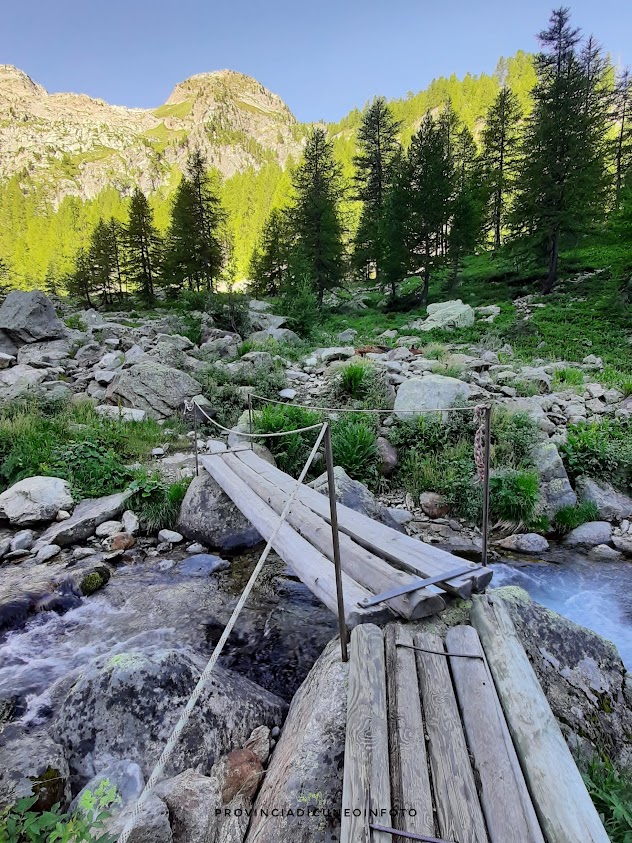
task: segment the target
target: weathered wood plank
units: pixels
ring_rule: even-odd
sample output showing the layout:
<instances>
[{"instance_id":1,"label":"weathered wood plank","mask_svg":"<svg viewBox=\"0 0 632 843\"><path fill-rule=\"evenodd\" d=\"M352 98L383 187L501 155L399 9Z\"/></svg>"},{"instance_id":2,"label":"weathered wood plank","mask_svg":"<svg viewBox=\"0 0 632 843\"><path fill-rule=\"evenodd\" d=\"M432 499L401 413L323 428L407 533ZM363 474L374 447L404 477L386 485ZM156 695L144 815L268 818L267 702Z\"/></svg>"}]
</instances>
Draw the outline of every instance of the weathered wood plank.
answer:
<instances>
[{"instance_id":1,"label":"weathered wood plank","mask_svg":"<svg viewBox=\"0 0 632 843\"><path fill-rule=\"evenodd\" d=\"M447 657L425 652L415 651L425 724L428 737L428 748L434 795L441 838L462 843L487 843L488 839L453 687ZM427 633L420 633L414 636L415 646L435 651L444 652L443 642L439 636Z\"/></svg>"},{"instance_id":2,"label":"weathered wood plank","mask_svg":"<svg viewBox=\"0 0 632 843\"><path fill-rule=\"evenodd\" d=\"M369 830L369 822L382 823L390 818L391 801L388 762L388 736L384 640L381 630L370 623L353 629L350 645L350 659L341 826L340 843L391 843L390 834Z\"/></svg>"},{"instance_id":3,"label":"weathered wood plank","mask_svg":"<svg viewBox=\"0 0 632 843\"><path fill-rule=\"evenodd\" d=\"M337 616L337 598L333 565L311 545L295 532L288 524L283 523L272 545L274 549L313 593L319 599ZM278 524L279 517L247 484L233 473L220 456L202 456L200 462L267 542ZM343 587L346 621L349 627L369 621L380 621L392 616L391 612L383 607L380 615L356 605L369 593L343 573Z\"/></svg>"},{"instance_id":4,"label":"weathered wood plank","mask_svg":"<svg viewBox=\"0 0 632 843\"><path fill-rule=\"evenodd\" d=\"M432 796L425 742L425 736L415 661L415 654L411 647L413 643L410 630L398 624L390 624L385 630L386 650L388 714L392 806L398 813L394 815L391 825L404 831L431 836L435 834ZM397 837L393 843L405 843L405 838ZM413 817L408 813L412 808L416 812ZM396 645L407 644L408 648Z\"/></svg>"},{"instance_id":5,"label":"weathered wood plank","mask_svg":"<svg viewBox=\"0 0 632 843\"><path fill-rule=\"evenodd\" d=\"M452 570L467 561L431 545L419 541L396 531L343 505L338 503L339 528L355 541L377 555L394 562L412 573L423 576L431 576ZM442 588L467 599L474 590L482 591L492 579L492 570L471 562L471 573L442 584ZM278 469L262 460L249 450L238 453L238 458L287 493L292 489L292 479ZM327 498L308 486L303 486L298 496L301 501L327 521L329 517L329 507Z\"/></svg>"},{"instance_id":6,"label":"weathered wood plank","mask_svg":"<svg viewBox=\"0 0 632 843\"><path fill-rule=\"evenodd\" d=\"M478 781L478 791L491 843L506 843L511 840L518 840L522 843L545 843L542 834L513 745L506 745L504 717L485 660L454 657L449 661L467 741ZM483 656L483 652L476 630L468 625L450 628L446 636L446 648L449 653Z\"/></svg>"},{"instance_id":7,"label":"weathered wood plank","mask_svg":"<svg viewBox=\"0 0 632 843\"><path fill-rule=\"evenodd\" d=\"M555 718L523 648L507 611L501 600L485 596L475 597L471 613L472 621L478 632L513 741L546 840L551 843L608 843L608 838Z\"/></svg>"},{"instance_id":8,"label":"weathered wood plank","mask_svg":"<svg viewBox=\"0 0 632 843\"><path fill-rule=\"evenodd\" d=\"M415 577L398 570L357 544L344 533L340 533L341 566L344 572L361 585L375 594L385 591L397 586L404 586L414 581ZM333 562L333 543L330 525L300 501L295 500L286 519L294 530ZM289 496L268 480L260 475L233 454L225 454L222 458L230 468L278 514L282 512ZM419 619L442 611L445 607L445 602L439 594L431 594L425 591L418 591L389 600L387 605L407 619Z\"/></svg>"}]
</instances>

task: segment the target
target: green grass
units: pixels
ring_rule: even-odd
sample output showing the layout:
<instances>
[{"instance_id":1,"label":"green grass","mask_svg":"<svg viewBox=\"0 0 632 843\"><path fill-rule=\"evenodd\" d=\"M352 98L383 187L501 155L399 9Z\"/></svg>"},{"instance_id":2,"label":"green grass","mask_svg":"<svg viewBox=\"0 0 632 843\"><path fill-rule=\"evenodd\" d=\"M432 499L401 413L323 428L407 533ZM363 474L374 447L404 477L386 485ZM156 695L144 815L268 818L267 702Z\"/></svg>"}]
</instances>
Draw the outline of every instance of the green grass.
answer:
<instances>
[{"instance_id":1,"label":"green grass","mask_svg":"<svg viewBox=\"0 0 632 843\"><path fill-rule=\"evenodd\" d=\"M582 370L569 366L555 371L552 381L552 387L553 391L569 387L581 387L584 383L584 374Z\"/></svg>"},{"instance_id":2,"label":"green grass","mask_svg":"<svg viewBox=\"0 0 632 843\"><path fill-rule=\"evenodd\" d=\"M175 527L183 500L191 480L186 478L170 483L165 482L158 473L151 474L143 473L138 475L130 487L133 492L129 505L137 515L143 529L149 533L156 532L162 529L169 529Z\"/></svg>"},{"instance_id":3,"label":"green grass","mask_svg":"<svg viewBox=\"0 0 632 843\"><path fill-rule=\"evenodd\" d=\"M165 104L154 110L153 114L159 118L166 118L171 117L179 119L184 119L189 116L193 107L193 100L184 100L180 102L171 104Z\"/></svg>"},{"instance_id":4,"label":"green grass","mask_svg":"<svg viewBox=\"0 0 632 843\"><path fill-rule=\"evenodd\" d=\"M569 426L567 440L559 449L570 477L574 480L582 476L586 476L601 479L628 493L632 488L632 422L624 420L614 419L593 423L585 422Z\"/></svg>"},{"instance_id":5,"label":"green grass","mask_svg":"<svg viewBox=\"0 0 632 843\"><path fill-rule=\"evenodd\" d=\"M589 765L587 770L583 775L586 786L595 806L601 817L611 843L632 843L632 779L629 773L618 771L608 759L595 758Z\"/></svg>"},{"instance_id":6,"label":"green grass","mask_svg":"<svg viewBox=\"0 0 632 843\"><path fill-rule=\"evenodd\" d=\"M554 514L553 521L553 527L560 535L564 535L583 524L592 521L598 520L598 510L596 505L591 501L586 501L577 504L563 507Z\"/></svg>"}]
</instances>

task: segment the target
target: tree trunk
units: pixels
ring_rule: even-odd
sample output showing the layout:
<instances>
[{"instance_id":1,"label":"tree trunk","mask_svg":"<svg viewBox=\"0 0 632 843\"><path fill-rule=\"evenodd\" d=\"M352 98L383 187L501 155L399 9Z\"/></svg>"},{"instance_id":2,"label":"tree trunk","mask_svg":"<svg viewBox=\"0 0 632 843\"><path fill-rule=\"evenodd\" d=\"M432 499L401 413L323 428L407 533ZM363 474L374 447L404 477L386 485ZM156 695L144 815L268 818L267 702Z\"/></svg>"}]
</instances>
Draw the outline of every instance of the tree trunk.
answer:
<instances>
[{"instance_id":1,"label":"tree trunk","mask_svg":"<svg viewBox=\"0 0 632 843\"><path fill-rule=\"evenodd\" d=\"M550 294L556 282L557 277L559 250L559 230L554 230L550 253L548 275L543 287L543 294Z\"/></svg>"}]
</instances>

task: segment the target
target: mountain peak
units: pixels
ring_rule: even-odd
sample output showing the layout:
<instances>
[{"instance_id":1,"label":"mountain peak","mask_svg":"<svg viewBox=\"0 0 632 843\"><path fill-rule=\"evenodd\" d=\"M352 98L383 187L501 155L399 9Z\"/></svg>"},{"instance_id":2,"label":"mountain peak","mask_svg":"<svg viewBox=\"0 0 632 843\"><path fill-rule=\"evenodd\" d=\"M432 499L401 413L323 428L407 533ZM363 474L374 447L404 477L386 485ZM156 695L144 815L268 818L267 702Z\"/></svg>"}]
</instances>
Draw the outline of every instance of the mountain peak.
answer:
<instances>
[{"instance_id":1,"label":"mountain peak","mask_svg":"<svg viewBox=\"0 0 632 843\"><path fill-rule=\"evenodd\" d=\"M47 94L46 90L41 86L34 82L24 71L10 64L0 64L0 96L7 99L19 99L24 97L43 96Z\"/></svg>"}]
</instances>

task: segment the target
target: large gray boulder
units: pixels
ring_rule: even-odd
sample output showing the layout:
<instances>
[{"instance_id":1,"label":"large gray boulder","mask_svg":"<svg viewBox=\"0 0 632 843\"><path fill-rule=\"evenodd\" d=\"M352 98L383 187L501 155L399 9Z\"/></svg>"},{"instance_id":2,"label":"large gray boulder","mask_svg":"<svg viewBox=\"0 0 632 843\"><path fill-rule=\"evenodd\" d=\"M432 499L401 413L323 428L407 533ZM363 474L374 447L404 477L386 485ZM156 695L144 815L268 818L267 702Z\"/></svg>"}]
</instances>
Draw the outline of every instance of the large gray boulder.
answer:
<instances>
[{"instance_id":1,"label":"large gray boulder","mask_svg":"<svg viewBox=\"0 0 632 843\"><path fill-rule=\"evenodd\" d=\"M597 754L606 754L620 768L629 767L632 760L632 699L628 675L614 645L595 633L578 625L533 601L525 591L516 587L502 587L491 592L502 597L554 714L576 759L583 761Z\"/></svg>"},{"instance_id":2,"label":"large gray boulder","mask_svg":"<svg viewBox=\"0 0 632 843\"><path fill-rule=\"evenodd\" d=\"M104 522L114 520L123 512L126 502L132 493L125 491L100 498L83 500L75 508L70 518L53 525L40 537L40 541L46 544L53 544L64 547L83 541L93 535L97 527Z\"/></svg>"},{"instance_id":3,"label":"large gray boulder","mask_svg":"<svg viewBox=\"0 0 632 843\"><path fill-rule=\"evenodd\" d=\"M48 297L40 291L27 292L14 290L8 295L0 308L0 328L15 342L19 344L35 342L63 337L66 332L65 327L57 315L54 306Z\"/></svg>"},{"instance_id":4,"label":"large gray boulder","mask_svg":"<svg viewBox=\"0 0 632 843\"><path fill-rule=\"evenodd\" d=\"M19 351L17 356L18 364L27 365L37 367L44 367L52 365L57 365L69 356L71 347L71 342L67 339L55 339L22 346Z\"/></svg>"},{"instance_id":5,"label":"large gray boulder","mask_svg":"<svg viewBox=\"0 0 632 843\"><path fill-rule=\"evenodd\" d=\"M193 398L200 393L200 384L189 375L177 369L155 362L140 362L119 374L107 389L106 397L108 402L144 410L150 417L161 419L170 417L182 406L185 400Z\"/></svg>"},{"instance_id":6,"label":"large gray boulder","mask_svg":"<svg viewBox=\"0 0 632 843\"><path fill-rule=\"evenodd\" d=\"M348 665L340 660L340 642L336 639L328 644L293 699L283 731L274 752L255 805L255 810L245 843L314 843L336 843L339 839L339 812L341 804L347 705ZM304 808L304 816L273 816L271 808L285 805Z\"/></svg>"},{"instance_id":7,"label":"large gray boulder","mask_svg":"<svg viewBox=\"0 0 632 843\"><path fill-rule=\"evenodd\" d=\"M274 340L278 342L296 343L300 342L300 337L291 329L279 327L269 327L265 329L257 331L249 335L249 339L258 342L265 342L268 340Z\"/></svg>"},{"instance_id":8,"label":"large gray boulder","mask_svg":"<svg viewBox=\"0 0 632 843\"><path fill-rule=\"evenodd\" d=\"M46 379L47 373L45 369L40 369L34 368L28 365L16 365L9 368L0 370L0 402L8 402L13 400L29 390L36 389Z\"/></svg>"},{"instance_id":9,"label":"large gray boulder","mask_svg":"<svg viewBox=\"0 0 632 843\"><path fill-rule=\"evenodd\" d=\"M59 803L66 808L70 801L70 780L68 764L62 747L52 741L46 733L21 734L17 733L11 734L16 727L10 726L6 729L0 748L0 811L8 806L12 805L20 798L39 795L34 807L38 811L50 810L54 804Z\"/></svg>"},{"instance_id":10,"label":"large gray boulder","mask_svg":"<svg viewBox=\"0 0 632 843\"><path fill-rule=\"evenodd\" d=\"M400 419L413 419L423 411L431 411L449 408L458 402L466 402L472 392L469 384L458 379L435 374L431 374L423 377L410 378L400 385L395 400L394 411ZM448 413L442 413L442 418L446 417Z\"/></svg>"},{"instance_id":11,"label":"large gray boulder","mask_svg":"<svg viewBox=\"0 0 632 843\"><path fill-rule=\"evenodd\" d=\"M116 760L131 760L139 765L145 777L150 774L206 663L192 652L183 650L153 650L130 652L97 659L89 664L72 687L53 724L53 738L65 748L74 786L81 786ZM169 776L189 767L206 774L219 757L236 746L240 746L257 726L263 724L271 727L283 721L286 707L282 700L247 679L220 667L216 667L177 744L166 771Z\"/></svg>"},{"instance_id":12,"label":"large gray boulder","mask_svg":"<svg viewBox=\"0 0 632 843\"><path fill-rule=\"evenodd\" d=\"M451 329L472 326L475 320L475 313L471 306L458 299L440 303L430 304L427 308L428 318L413 323L411 327L426 332L435 329Z\"/></svg>"},{"instance_id":13,"label":"large gray boulder","mask_svg":"<svg viewBox=\"0 0 632 843\"><path fill-rule=\"evenodd\" d=\"M181 508L177 526L178 531L191 540L200 542L208 546L225 550L241 547L250 547L261 541L260 535L216 482L206 471L202 471L199 476L194 478L188 489Z\"/></svg>"},{"instance_id":14,"label":"large gray boulder","mask_svg":"<svg viewBox=\"0 0 632 843\"><path fill-rule=\"evenodd\" d=\"M375 520L379 521L396 530L403 531L401 525L397 523L386 507L379 503L371 491L362 483L349 477L342 467L334 466L334 477L336 498L338 502ZM329 486L326 472L310 483L314 489L324 495L328 495Z\"/></svg>"},{"instance_id":15,"label":"large gray boulder","mask_svg":"<svg viewBox=\"0 0 632 843\"><path fill-rule=\"evenodd\" d=\"M16 356L18 351L18 347L11 339L5 331L0 330L0 353L2 353L11 356Z\"/></svg>"},{"instance_id":16,"label":"large gray boulder","mask_svg":"<svg viewBox=\"0 0 632 843\"><path fill-rule=\"evenodd\" d=\"M73 500L68 482L57 477L33 476L16 483L0 495L0 518L7 520L13 525L24 526L52 521L57 515L59 511L71 509L73 505Z\"/></svg>"},{"instance_id":17,"label":"large gray boulder","mask_svg":"<svg viewBox=\"0 0 632 843\"><path fill-rule=\"evenodd\" d=\"M134 818L128 843L173 843L173 837L170 822L168 806L157 796L152 793L140 809L139 815ZM106 823L106 833L111 836L107 839L117 840L126 825L129 817L135 806L131 805L120 813L110 818Z\"/></svg>"},{"instance_id":18,"label":"large gray boulder","mask_svg":"<svg viewBox=\"0 0 632 843\"><path fill-rule=\"evenodd\" d=\"M549 543L544 537L536 533L527 533L523 534L514 534L506 537L496 542L496 546L500 548L518 553L531 554L539 554L545 552L549 549Z\"/></svg>"},{"instance_id":19,"label":"large gray boulder","mask_svg":"<svg viewBox=\"0 0 632 843\"><path fill-rule=\"evenodd\" d=\"M616 490L608 483L601 481L597 481L587 477L577 479L576 490L580 500L594 503L597 508L599 519L609 521L619 521L632 518L632 498Z\"/></svg>"},{"instance_id":20,"label":"large gray boulder","mask_svg":"<svg viewBox=\"0 0 632 843\"><path fill-rule=\"evenodd\" d=\"M538 473L540 481L541 509L544 514L552 518L561 507L574 506L577 502L577 496L571 485L565 468L555 443L548 441L537 443L532 450L532 455L534 466Z\"/></svg>"},{"instance_id":21,"label":"large gray boulder","mask_svg":"<svg viewBox=\"0 0 632 843\"><path fill-rule=\"evenodd\" d=\"M563 541L565 545L573 547L596 547L597 545L608 544L612 538L612 528L609 522L603 521L595 521L585 523L570 531Z\"/></svg>"}]
</instances>

